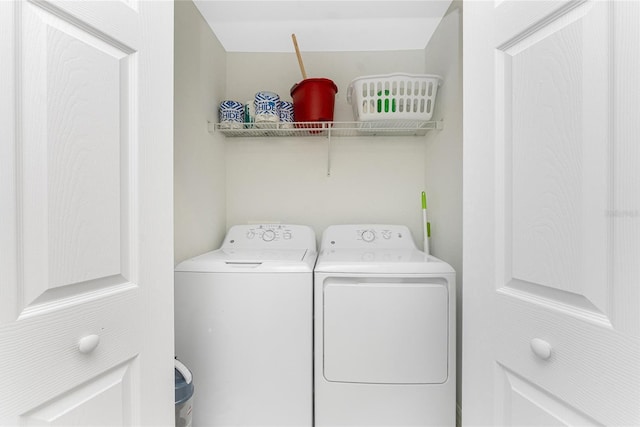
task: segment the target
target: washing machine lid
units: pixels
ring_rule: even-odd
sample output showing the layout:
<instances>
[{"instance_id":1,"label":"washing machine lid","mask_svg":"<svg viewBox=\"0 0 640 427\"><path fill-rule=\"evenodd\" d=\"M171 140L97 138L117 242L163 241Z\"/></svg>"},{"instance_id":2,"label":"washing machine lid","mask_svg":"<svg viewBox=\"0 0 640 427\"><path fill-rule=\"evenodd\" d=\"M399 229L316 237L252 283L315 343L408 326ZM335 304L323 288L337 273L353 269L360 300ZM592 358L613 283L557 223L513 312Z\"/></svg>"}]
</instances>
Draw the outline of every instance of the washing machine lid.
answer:
<instances>
[{"instance_id":1,"label":"washing machine lid","mask_svg":"<svg viewBox=\"0 0 640 427\"><path fill-rule=\"evenodd\" d=\"M316 257L316 252L306 249L246 249L222 248L195 257L178 264L175 269L176 272L282 272L312 272Z\"/></svg>"},{"instance_id":2,"label":"washing machine lid","mask_svg":"<svg viewBox=\"0 0 640 427\"><path fill-rule=\"evenodd\" d=\"M433 256L428 255L416 249L387 249L379 248L377 249L326 249L321 252L318 258L315 269L316 272L340 273L363 273L386 274L445 274L454 273L454 269L449 264Z\"/></svg>"},{"instance_id":3,"label":"washing machine lid","mask_svg":"<svg viewBox=\"0 0 640 427\"><path fill-rule=\"evenodd\" d=\"M250 225L235 225L229 229L220 248L185 261L176 266L175 272L312 272L317 257L315 233L310 227L301 225L281 224L252 224Z\"/></svg>"}]
</instances>

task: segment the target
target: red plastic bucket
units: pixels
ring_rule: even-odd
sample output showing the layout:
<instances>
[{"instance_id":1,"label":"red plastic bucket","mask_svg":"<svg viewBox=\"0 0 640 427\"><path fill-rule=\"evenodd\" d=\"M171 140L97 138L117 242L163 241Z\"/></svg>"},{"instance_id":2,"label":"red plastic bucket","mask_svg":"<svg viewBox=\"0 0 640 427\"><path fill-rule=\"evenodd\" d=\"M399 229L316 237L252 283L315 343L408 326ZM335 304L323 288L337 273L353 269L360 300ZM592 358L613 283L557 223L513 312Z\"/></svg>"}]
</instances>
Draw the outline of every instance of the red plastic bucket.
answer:
<instances>
[{"instance_id":1,"label":"red plastic bucket","mask_svg":"<svg viewBox=\"0 0 640 427\"><path fill-rule=\"evenodd\" d=\"M294 108L294 117L296 122L333 121L335 98L338 89L334 82L328 79L322 78L308 78L294 85L291 89L290 93L293 100Z\"/></svg>"}]
</instances>

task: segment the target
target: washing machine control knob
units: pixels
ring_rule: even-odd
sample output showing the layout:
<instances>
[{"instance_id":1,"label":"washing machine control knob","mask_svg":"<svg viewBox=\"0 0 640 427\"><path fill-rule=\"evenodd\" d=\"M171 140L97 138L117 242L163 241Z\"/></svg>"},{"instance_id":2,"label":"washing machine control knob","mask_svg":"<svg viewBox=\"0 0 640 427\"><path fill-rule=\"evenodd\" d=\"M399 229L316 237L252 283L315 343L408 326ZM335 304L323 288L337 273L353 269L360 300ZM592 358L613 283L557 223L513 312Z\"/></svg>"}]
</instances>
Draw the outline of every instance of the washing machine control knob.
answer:
<instances>
[{"instance_id":1,"label":"washing machine control knob","mask_svg":"<svg viewBox=\"0 0 640 427\"><path fill-rule=\"evenodd\" d=\"M373 230L366 230L362 232L361 236L362 240L369 243L374 241L376 237L376 236Z\"/></svg>"},{"instance_id":2,"label":"washing machine control knob","mask_svg":"<svg viewBox=\"0 0 640 427\"><path fill-rule=\"evenodd\" d=\"M262 235L262 239L267 242L273 241L275 239L276 235L274 231L272 230L265 230Z\"/></svg>"}]
</instances>

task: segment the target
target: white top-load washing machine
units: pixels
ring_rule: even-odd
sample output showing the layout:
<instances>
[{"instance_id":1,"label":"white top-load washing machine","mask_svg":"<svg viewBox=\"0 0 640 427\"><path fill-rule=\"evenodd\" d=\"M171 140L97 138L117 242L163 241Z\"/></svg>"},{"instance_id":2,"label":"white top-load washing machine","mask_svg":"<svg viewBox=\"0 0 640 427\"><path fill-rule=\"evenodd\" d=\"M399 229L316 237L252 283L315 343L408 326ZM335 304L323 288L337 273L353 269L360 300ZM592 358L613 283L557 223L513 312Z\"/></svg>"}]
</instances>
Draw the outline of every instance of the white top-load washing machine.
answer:
<instances>
[{"instance_id":1,"label":"white top-load washing machine","mask_svg":"<svg viewBox=\"0 0 640 427\"><path fill-rule=\"evenodd\" d=\"M455 426L455 271L446 263L417 249L407 227L395 225L366 225L330 225L323 234L321 248L314 274L315 302L315 351L315 426Z\"/></svg>"},{"instance_id":2,"label":"white top-load washing machine","mask_svg":"<svg viewBox=\"0 0 640 427\"><path fill-rule=\"evenodd\" d=\"M193 412L193 426L312 426L312 343L312 292L313 268L317 256L315 234L311 228L298 225L236 225L228 231L221 248L180 263L175 270L175 355L192 370L195 389Z\"/></svg>"}]
</instances>

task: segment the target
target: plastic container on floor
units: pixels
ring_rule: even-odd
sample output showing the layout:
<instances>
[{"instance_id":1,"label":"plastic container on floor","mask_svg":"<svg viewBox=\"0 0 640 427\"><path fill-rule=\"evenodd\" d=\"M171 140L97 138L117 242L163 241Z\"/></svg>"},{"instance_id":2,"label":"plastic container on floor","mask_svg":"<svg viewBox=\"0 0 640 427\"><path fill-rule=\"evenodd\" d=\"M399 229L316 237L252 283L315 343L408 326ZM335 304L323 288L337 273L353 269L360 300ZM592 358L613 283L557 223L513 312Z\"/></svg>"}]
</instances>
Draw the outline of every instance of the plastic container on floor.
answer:
<instances>
[{"instance_id":1,"label":"plastic container on floor","mask_svg":"<svg viewBox=\"0 0 640 427\"><path fill-rule=\"evenodd\" d=\"M175 427L191 427L192 425L193 397L194 393L194 387L192 379L192 373L186 366L176 359L174 372L175 382Z\"/></svg>"}]
</instances>

